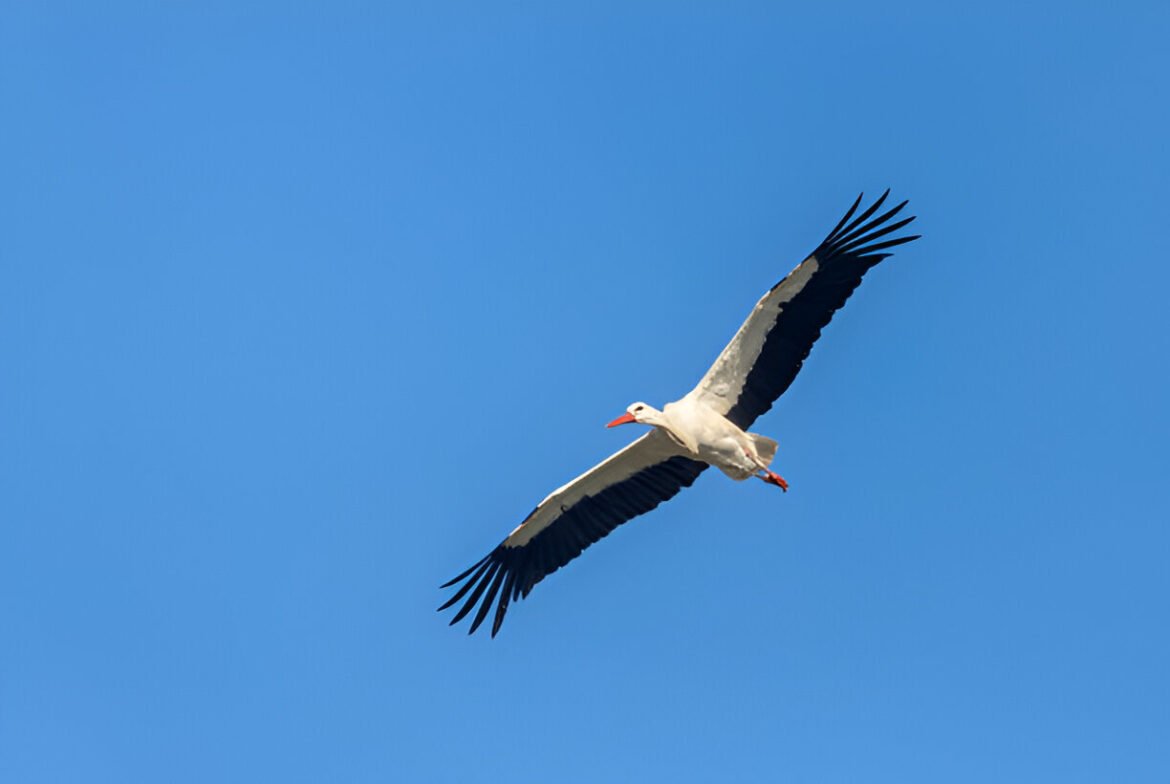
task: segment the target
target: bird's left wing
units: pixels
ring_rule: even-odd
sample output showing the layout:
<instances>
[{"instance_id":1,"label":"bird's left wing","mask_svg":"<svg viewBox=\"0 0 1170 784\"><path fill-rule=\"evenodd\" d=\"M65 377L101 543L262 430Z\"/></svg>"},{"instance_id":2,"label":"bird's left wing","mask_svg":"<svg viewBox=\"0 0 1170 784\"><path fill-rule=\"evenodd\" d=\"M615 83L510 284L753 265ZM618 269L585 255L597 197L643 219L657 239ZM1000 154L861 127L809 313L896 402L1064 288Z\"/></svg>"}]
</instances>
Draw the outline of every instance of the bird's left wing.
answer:
<instances>
[{"instance_id":1,"label":"bird's left wing","mask_svg":"<svg viewBox=\"0 0 1170 784\"><path fill-rule=\"evenodd\" d=\"M651 510L693 483L708 464L679 455L678 448L657 428L546 497L504 541L480 561L441 587L461 586L439 611L465 601L450 623L457 623L479 604L468 633L476 631L495 602L496 610L491 634L496 636L512 599L525 598L537 583L579 555L583 550L629 520Z\"/></svg>"},{"instance_id":2,"label":"bird's left wing","mask_svg":"<svg viewBox=\"0 0 1170 784\"><path fill-rule=\"evenodd\" d=\"M765 294L689 397L694 397L745 430L783 394L797 375L822 330L858 286L868 270L889 256L888 249L918 239L917 235L883 239L913 221L912 217L889 223L906 206L906 201L873 218L889 194L888 190L875 203L854 218L861 201L861 195L824 241L803 262Z\"/></svg>"}]
</instances>

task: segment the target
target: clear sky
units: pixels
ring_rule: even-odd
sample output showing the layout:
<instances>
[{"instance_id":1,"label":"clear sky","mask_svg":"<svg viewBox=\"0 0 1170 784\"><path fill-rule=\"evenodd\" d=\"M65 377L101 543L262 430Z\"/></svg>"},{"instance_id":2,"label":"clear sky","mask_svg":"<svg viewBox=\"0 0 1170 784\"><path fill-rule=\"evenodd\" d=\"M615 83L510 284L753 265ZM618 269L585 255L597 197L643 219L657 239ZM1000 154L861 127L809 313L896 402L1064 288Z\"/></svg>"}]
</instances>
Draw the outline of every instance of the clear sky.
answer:
<instances>
[{"instance_id":1,"label":"clear sky","mask_svg":"<svg viewBox=\"0 0 1170 784\"><path fill-rule=\"evenodd\" d=\"M1164 3L772 4L504 4L8 3L0 13L0 781L31 782L1162 781L1170 778L1170 414L1167 223L1170 174L1170 13ZM485 554L551 489L625 444L636 432L602 427L637 398L659 405L688 391L761 294L815 246L857 194L909 198L924 237L875 270L824 335L789 394L754 428L777 438L790 493L709 472L676 499L614 533L513 607L498 639L447 627L439 584Z\"/></svg>"}]
</instances>

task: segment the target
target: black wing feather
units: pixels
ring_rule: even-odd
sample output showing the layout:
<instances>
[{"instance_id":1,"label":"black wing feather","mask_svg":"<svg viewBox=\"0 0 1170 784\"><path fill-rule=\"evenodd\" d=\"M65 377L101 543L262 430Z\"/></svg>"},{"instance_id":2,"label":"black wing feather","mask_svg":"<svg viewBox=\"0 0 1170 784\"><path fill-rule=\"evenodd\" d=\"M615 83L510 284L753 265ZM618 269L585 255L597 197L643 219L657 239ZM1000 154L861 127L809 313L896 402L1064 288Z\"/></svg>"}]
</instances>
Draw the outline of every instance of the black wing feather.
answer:
<instances>
[{"instance_id":1,"label":"black wing feather","mask_svg":"<svg viewBox=\"0 0 1170 784\"><path fill-rule=\"evenodd\" d=\"M510 548L503 542L478 563L441 587L450 587L462 582L456 593L439 610L450 608L471 590L470 596L451 622L456 623L468 614L474 605L481 604L468 632L473 633L486 618L492 604L498 599L491 634L493 638L498 633L511 600L526 598L535 585L579 555L584 550L623 523L651 510L692 484L708 464L676 455L645 468L591 496L586 496L564 510L558 518L524 545Z\"/></svg>"},{"instance_id":2,"label":"black wing feather","mask_svg":"<svg viewBox=\"0 0 1170 784\"><path fill-rule=\"evenodd\" d=\"M444 610L467 598L450 623L458 622L480 605L468 632L472 633L483 623L495 602L491 637L497 635L511 602L527 597L534 586L623 523L649 511L691 485L708 464L677 455L647 467L561 510L561 515L522 546L508 547L505 540L484 558L441 587L459 587L439 609ZM888 189L875 203L854 218L864 196L860 196L812 254L818 266L801 290L786 302L768 332L761 349L727 418L744 430L790 386L824 327L857 287L866 271L891 254L879 252L920 238L916 235L875 242L914 221L912 217L888 224L906 205L906 201L870 221L889 195Z\"/></svg>"},{"instance_id":3,"label":"black wing feather","mask_svg":"<svg viewBox=\"0 0 1170 784\"><path fill-rule=\"evenodd\" d=\"M843 218L811 255L817 262L817 269L800 292L785 304L767 335L759 355L747 376L738 398L726 416L731 421L745 430L783 394L795 379L821 332L858 286L866 271L890 255L879 251L918 239L919 235L898 238L881 242L874 241L911 223L912 217L881 227L905 206L906 201L866 224L888 196L888 190L871 206L850 222L861 200L860 196Z\"/></svg>"}]
</instances>

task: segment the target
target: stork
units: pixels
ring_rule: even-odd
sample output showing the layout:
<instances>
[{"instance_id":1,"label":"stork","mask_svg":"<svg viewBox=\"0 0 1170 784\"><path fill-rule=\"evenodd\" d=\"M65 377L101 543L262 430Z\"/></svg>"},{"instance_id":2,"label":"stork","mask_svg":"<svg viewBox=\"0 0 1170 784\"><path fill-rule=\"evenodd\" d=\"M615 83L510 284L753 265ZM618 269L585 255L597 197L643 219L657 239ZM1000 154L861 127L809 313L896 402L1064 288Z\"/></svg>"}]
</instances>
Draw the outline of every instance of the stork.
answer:
<instances>
[{"instance_id":1,"label":"stork","mask_svg":"<svg viewBox=\"0 0 1170 784\"><path fill-rule=\"evenodd\" d=\"M711 464L737 482L756 477L787 492L789 484L770 468L777 450L777 441L746 430L789 388L823 329L859 285L865 272L889 256L888 249L918 239L920 235L882 239L912 222L913 216L890 222L907 205L905 201L873 218L888 197L889 190L855 218L861 195L817 248L760 299L745 321L697 385L681 399L658 408L635 401L607 427L638 423L653 429L601 463L550 493L492 552L441 587L458 589L438 610L463 602L451 621L452 626L478 607L468 632L474 634L495 606L491 635L497 635L511 602L527 596L534 586L622 524L657 507L690 485Z\"/></svg>"}]
</instances>

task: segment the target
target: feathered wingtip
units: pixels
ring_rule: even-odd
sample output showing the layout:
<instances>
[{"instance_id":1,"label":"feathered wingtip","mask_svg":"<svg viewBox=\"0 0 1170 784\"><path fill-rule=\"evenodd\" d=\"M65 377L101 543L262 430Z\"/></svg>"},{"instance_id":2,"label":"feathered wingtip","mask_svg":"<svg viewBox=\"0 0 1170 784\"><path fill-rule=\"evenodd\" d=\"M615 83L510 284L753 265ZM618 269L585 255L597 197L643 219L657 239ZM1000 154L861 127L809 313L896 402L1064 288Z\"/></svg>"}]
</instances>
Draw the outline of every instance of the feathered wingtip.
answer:
<instances>
[{"instance_id":1,"label":"feathered wingtip","mask_svg":"<svg viewBox=\"0 0 1170 784\"><path fill-rule=\"evenodd\" d=\"M847 212L823 241L813 255L827 259L835 256L847 254L858 257L874 257L874 263L887 255L879 252L918 239L921 235L900 237L880 242L875 241L904 227L915 220L916 216L911 216L888 225L883 225L897 215L909 202L903 201L888 211L870 220L885 202L890 192L889 188L869 207L857 217L853 217L862 201L864 194L860 194Z\"/></svg>"},{"instance_id":2,"label":"feathered wingtip","mask_svg":"<svg viewBox=\"0 0 1170 784\"><path fill-rule=\"evenodd\" d=\"M437 610L441 612L451 607L467 596L466 600L448 625L453 625L465 618L476 605L480 605L467 634L473 634L483 622L499 594L499 598L491 632L493 639L499 631L511 600L519 597L521 587L516 584L517 570L512 568L505 547L501 544L485 557L459 575L439 587L448 588L463 582L457 591ZM505 590L500 594L502 584Z\"/></svg>"}]
</instances>

